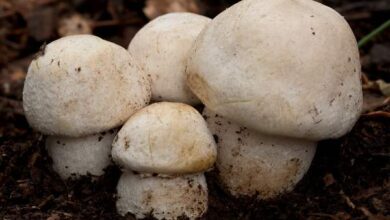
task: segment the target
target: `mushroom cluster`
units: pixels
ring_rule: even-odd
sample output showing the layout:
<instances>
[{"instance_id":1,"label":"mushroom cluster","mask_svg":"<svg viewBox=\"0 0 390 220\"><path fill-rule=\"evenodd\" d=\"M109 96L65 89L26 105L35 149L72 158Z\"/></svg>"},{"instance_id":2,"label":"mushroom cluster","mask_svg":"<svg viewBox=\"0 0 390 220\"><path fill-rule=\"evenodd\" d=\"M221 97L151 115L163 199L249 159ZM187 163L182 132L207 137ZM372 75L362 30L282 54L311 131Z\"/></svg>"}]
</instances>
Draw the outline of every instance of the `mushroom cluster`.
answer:
<instances>
[{"instance_id":1,"label":"mushroom cluster","mask_svg":"<svg viewBox=\"0 0 390 220\"><path fill-rule=\"evenodd\" d=\"M91 35L78 35L65 37L48 44L30 64L23 93L23 101L26 118L32 127L46 135L46 147L53 160L53 167L63 179L89 174L102 176L105 167L111 163L110 156L123 172L117 186L117 210L120 215L132 214L139 218L151 216L157 219L199 218L208 210L208 191L204 173L216 164L218 180L222 188L235 197L247 196L268 199L292 190L308 170L315 153L317 142L324 139L337 138L347 133L358 119L362 106L359 56L356 41L348 24L337 12L315 1L301 0L243 0L212 19L189 13L173 13L161 16L146 24L130 42L128 50ZM204 104L203 116L191 105ZM150 100L156 102L148 106Z\"/></svg>"}]
</instances>

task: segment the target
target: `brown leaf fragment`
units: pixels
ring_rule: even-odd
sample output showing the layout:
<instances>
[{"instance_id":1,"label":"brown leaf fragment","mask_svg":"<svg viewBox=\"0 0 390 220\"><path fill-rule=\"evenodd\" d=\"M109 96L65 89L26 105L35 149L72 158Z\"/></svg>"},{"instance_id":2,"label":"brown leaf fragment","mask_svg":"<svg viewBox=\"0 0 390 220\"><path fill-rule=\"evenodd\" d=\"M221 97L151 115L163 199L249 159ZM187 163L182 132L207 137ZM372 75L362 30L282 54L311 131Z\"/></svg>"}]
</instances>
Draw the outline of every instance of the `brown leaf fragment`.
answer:
<instances>
[{"instance_id":1,"label":"brown leaf fragment","mask_svg":"<svg viewBox=\"0 0 390 220\"><path fill-rule=\"evenodd\" d=\"M390 104L390 99L388 98L377 92L374 92L370 90L363 90L363 112L365 113L373 111L378 108L387 105L389 102Z\"/></svg>"},{"instance_id":2,"label":"brown leaf fragment","mask_svg":"<svg viewBox=\"0 0 390 220\"><path fill-rule=\"evenodd\" d=\"M327 187L335 183L336 181L331 173L327 173L323 178L324 183L326 187Z\"/></svg>"},{"instance_id":3,"label":"brown leaf fragment","mask_svg":"<svg viewBox=\"0 0 390 220\"><path fill-rule=\"evenodd\" d=\"M58 34L62 37L71 35L84 34L91 34L92 32L92 26L90 20L86 18L79 14L74 14L70 16L63 18L59 21L58 30L57 28Z\"/></svg>"},{"instance_id":4,"label":"brown leaf fragment","mask_svg":"<svg viewBox=\"0 0 390 220\"><path fill-rule=\"evenodd\" d=\"M377 80L376 82L382 94L388 97L390 96L390 83L388 83L383 80Z\"/></svg>"},{"instance_id":5,"label":"brown leaf fragment","mask_svg":"<svg viewBox=\"0 0 390 220\"><path fill-rule=\"evenodd\" d=\"M203 12L203 8L199 0L147 0L145 8L143 10L145 14L149 19L153 19L163 14L174 12L190 12L200 14Z\"/></svg>"}]
</instances>

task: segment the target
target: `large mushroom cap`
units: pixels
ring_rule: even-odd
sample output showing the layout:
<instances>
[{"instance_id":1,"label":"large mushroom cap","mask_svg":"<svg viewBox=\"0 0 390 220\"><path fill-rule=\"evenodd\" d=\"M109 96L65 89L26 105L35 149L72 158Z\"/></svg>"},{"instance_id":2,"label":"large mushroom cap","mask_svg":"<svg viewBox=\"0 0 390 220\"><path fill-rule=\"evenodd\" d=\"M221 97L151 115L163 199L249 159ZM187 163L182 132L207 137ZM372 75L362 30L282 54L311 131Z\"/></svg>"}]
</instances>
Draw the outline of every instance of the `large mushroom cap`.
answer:
<instances>
[{"instance_id":1,"label":"large mushroom cap","mask_svg":"<svg viewBox=\"0 0 390 220\"><path fill-rule=\"evenodd\" d=\"M80 176L90 174L96 176L104 175L104 170L111 162L110 156L111 150L111 145L116 133L115 130L101 133L79 138L51 136L47 137L46 142L46 148L53 161L53 168L63 179L72 178L77 178Z\"/></svg>"},{"instance_id":2,"label":"large mushroom cap","mask_svg":"<svg viewBox=\"0 0 390 220\"><path fill-rule=\"evenodd\" d=\"M238 197L247 196L256 196L261 199L271 198L285 192L291 191L294 187L302 178L309 168L316 150L316 143L306 140L271 136L260 134L243 126L238 125L207 109L205 109L203 113L210 129L217 139L218 155L216 165L219 181L224 188L234 196Z\"/></svg>"},{"instance_id":3,"label":"large mushroom cap","mask_svg":"<svg viewBox=\"0 0 390 220\"><path fill-rule=\"evenodd\" d=\"M212 166L216 158L216 146L212 136L202 116L192 107L186 104L176 103L161 102L150 105L133 114L119 132L113 143L112 156L116 163L128 169L146 173L175 174L195 173L207 170Z\"/></svg>"},{"instance_id":4,"label":"large mushroom cap","mask_svg":"<svg viewBox=\"0 0 390 220\"><path fill-rule=\"evenodd\" d=\"M150 83L146 76L135 64L132 58L124 48L91 35L76 35L62 38L52 42L45 47L39 57L32 61L29 67L23 93L23 103L26 117L31 126L44 134L53 135L79 137L105 131L120 125L126 121L130 115L148 103L150 98Z\"/></svg>"},{"instance_id":5,"label":"large mushroom cap","mask_svg":"<svg viewBox=\"0 0 390 220\"><path fill-rule=\"evenodd\" d=\"M186 61L189 55L190 50L196 38L201 31L211 19L203 16L190 13L171 13L159 17L153 20L143 27L135 36L132 40L128 49L131 54L139 64L144 71L150 75L152 84L152 100L163 101L184 102L190 104L195 104L201 102L192 93L185 83L185 71Z\"/></svg>"},{"instance_id":6,"label":"large mushroom cap","mask_svg":"<svg viewBox=\"0 0 390 220\"><path fill-rule=\"evenodd\" d=\"M187 79L190 88L209 109L252 129L268 134L317 140L339 137L349 131L358 118L362 108L362 92L360 80L360 65L357 44L353 34L346 21L334 10L314 1L300 0L245 0L240 2L218 15L200 34L193 48L192 55L188 60Z\"/></svg>"},{"instance_id":7,"label":"large mushroom cap","mask_svg":"<svg viewBox=\"0 0 390 220\"><path fill-rule=\"evenodd\" d=\"M150 215L157 219L164 219L168 220L179 219L179 217L186 217L189 219L195 219L201 217L207 210L208 197L206 180L203 174L181 176L172 178L150 177L144 177L128 172L122 174L117 186L118 199L116 205L119 214L124 215L128 213L132 213L138 218L144 218Z\"/></svg>"}]
</instances>

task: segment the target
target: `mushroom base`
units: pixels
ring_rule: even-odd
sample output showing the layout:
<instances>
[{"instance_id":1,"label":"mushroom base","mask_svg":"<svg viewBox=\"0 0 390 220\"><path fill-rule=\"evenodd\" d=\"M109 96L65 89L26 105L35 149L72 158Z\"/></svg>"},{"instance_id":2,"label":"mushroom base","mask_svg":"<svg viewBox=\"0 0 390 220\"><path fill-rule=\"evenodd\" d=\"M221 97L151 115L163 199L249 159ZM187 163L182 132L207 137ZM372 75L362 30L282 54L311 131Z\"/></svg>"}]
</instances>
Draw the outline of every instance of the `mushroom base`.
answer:
<instances>
[{"instance_id":1,"label":"mushroom base","mask_svg":"<svg viewBox=\"0 0 390 220\"><path fill-rule=\"evenodd\" d=\"M123 173L118 183L117 188L118 199L116 205L118 213L123 216L128 213L132 213L138 218L143 218L151 216L157 219L176 219L183 216L192 219L200 217L207 211L208 201L208 192L205 178L203 174L198 174L167 178L158 177L135 174L130 171Z\"/></svg>"},{"instance_id":2,"label":"mushroom base","mask_svg":"<svg viewBox=\"0 0 390 220\"><path fill-rule=\"evenodd\" d=\"M251 197L255 196L259 199L266 199L275 197L283 193L293 190L295 186L303 177L309 168L316 150L316 144L313 142L299 147L266 145L260 146L246 146L242 147L230 145L220 147L218 152L219 154L217 162L218 176L219 184L227 191L235 197Z\"/></svg>"},{"instance_id":3,"label":"mushroom base","mask_svg":"<svg viewBox=\"0 0 390 220\"><path fill-rule=\"evenodd\" d=\"M225 190L236 197L251 197L255 196L259 199L265 199L274 197L284 192L291 191L302 178L309 168L316 151L316 142L308 140L265 135L237 124L206 109L202 112L207 121L209 127L217 141L218 151L216 166L218 173L219 182Z\"/></svg>"}]
</instances>

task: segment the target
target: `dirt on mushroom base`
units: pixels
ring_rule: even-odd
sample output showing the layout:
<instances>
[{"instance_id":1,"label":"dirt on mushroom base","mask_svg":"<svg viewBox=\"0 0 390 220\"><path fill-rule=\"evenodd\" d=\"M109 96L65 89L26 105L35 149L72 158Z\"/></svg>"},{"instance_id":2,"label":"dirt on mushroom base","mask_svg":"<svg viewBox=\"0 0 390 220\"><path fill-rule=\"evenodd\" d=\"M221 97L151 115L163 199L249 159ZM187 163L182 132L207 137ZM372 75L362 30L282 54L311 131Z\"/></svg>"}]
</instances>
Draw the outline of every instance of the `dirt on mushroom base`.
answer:
<instances>
[{"instance_id":1,"label":"dirt on mushroom base","mask_svg":"<svg viewBox=\"0 0 390 220\"><path fill-rule=\"evenodd\" d=\"M271 219L314 219L337 218L347 219L352 218L365 218L370 215L379 217L389 215L390 194L389 190L390 184L388 177L389 149L387 145L390 141L390 118L378 116L363 116L350 134L338 140L321 142L311 168L306 176L298 185L294 191L271 201L263 201L257 202L249 198L234 199L223 192L218 186L214 172L208 173L207 177L209 188L209 210L203 219ZM19 114L15 105L15 111L7 108L10 104L6 99L0 99L0 121L2 126L0 130L0 153L1 157L0 170L0 216L4 219L83 219L88 218L95 219L99 218L112 219L134 219L131 215L124 218L117 215L115 209L115 188L121 172L115 167L108 168L107 174L101 177L93 184L88 176L80 180L63 182L51 167L51 162L44 148L44 137L30 130L23 116ZM389 112L390 105L386 105L383 110Z\"/></svg>"}]
</instances>

